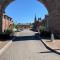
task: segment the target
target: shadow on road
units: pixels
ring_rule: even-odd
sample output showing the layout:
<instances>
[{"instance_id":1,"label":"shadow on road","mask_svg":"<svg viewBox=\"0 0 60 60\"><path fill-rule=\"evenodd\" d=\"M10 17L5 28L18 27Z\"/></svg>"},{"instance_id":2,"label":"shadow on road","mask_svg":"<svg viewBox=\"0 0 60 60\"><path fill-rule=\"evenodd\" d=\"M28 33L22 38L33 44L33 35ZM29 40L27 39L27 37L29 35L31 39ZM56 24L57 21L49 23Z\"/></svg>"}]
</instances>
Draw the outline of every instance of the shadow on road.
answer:
<instances>
[{"instance_id":1,"label":"shadow on road","mask_svg":"<svg viewBox=\"0 0 60 60\"><path fill-rule=\"evenodd\" d=\"M0 41L7 41L11 40L14 36L0 36Z\"/></svg>"},{"instance_id":2,"label":"shadow on road","mask_svg":"<svg viewBox=\"0 0 60 60\"><path fill-rule=\"evenodd\" d=\"M28 36L15 36L15 39L12 41L21 41L32 40L41 40L41 37L40 39L39 34L34 34L36 35Z\"/></svg>"},{"instance_id":3,"label":"shadow on road","mask_svg":"<svg viewBox=\"0 0 60 60\"><path fill-rule=\"evenodd\" d=\"M55 53L53 51L49 50L49 51L37 52L40 53ZM60 50L60 49L53 49L56 50Z\"/></svg>"},{"instance_id":4,"label":"shadow on road","mask_svg":"<svg viewBox=\"0 0 60 60\"><path fill-rule=\"evenodd\" d=\"M45 51L43 52L38 52L41 53L54 53L51 51Z\"/></svg>"}]
</instances>

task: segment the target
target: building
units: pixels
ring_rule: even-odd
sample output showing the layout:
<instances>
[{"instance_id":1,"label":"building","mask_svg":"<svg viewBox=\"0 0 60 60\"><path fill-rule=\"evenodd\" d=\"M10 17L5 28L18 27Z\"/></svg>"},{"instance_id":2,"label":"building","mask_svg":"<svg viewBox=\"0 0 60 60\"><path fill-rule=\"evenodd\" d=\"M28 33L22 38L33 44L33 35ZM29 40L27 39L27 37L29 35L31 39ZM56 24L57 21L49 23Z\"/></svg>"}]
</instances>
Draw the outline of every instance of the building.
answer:
<instances>
[{"instance_id":1,"label":"building","mask_svg":"<svg viewBox=\"0 0 60 60\"><path fill-rule=\"evenodd\" d=\"M7 16L8 15L3 14L2 19L2 32L6 31L7 29L12 30L13 30L13 24L14 24L11 17Z\"/></svg>"},{"instance_id":2,"label":"building","mask_svg":"<svg viewBox=\"0 0 60 60\"><path fill-rule=\"evenodd\" d=\"M48 10L49 14L48 19L48 26L50 31L55 34L60 34L60 0L38 0L41 2L45 5Z\"/></svg>"},{"instance_id":3,"label":"building","mask_svg":"<svg viewBox=\"0 0 60 60\"><path fill-rule=\"evenodd\" d=\"M35 14L34 22L34 26L33 27L34 31L39 31L40 26L42 25L41 18L39 18L37 19Z\"/></svg>"},{"instance_id":4,"label":"building","mask_svg":"<svg viewBox=\"0 0 60 60\"><path fill-rule=\"evenodd\" d=\"M23 29L31 29L32 27L32 25L30 24L22 24L18 23L17 26L18 30Z\"/></svg>"},{"instance_id":5,"label":"building","mask_svg":"<svg viewBox=\"0 0 60 60\"><path fill-rule=\"evenodd\" d=\"M8 5L13 1L15 0L0 0L0 32L4 32L4 28L5 29L3 26L4 17L3 18L3 13L5 13L5 10ZM7 26L7 24L4 25L5 26L6 25ZM7 23L7 20L6 21ZM4 21L4 23L5 23L5 22ZM7 28L8 27L6 27L6 28Z\"/></svg>"},{"instance_id":6,"label":"building","mask_svg":"<svg viewBox=\"0 0 60 60\"><path fill-rule=\"evenodd\" d=\"M35 22L36 26L36 31L39 31L39 29L42 24L42 23L39 19L38 17L38 20Z\"/></svg>"},{"instance_id":7,"label":"building","mask_svg":"<svg viewBox=\"0 0 60 60\"><path fill-rule=\"evenodd\" d=\"M42 26L43 26L47 29L49 29L48 20L49 19L48 15L45 15L45 17L42 21Z\"/></svg>"}]
</instances>

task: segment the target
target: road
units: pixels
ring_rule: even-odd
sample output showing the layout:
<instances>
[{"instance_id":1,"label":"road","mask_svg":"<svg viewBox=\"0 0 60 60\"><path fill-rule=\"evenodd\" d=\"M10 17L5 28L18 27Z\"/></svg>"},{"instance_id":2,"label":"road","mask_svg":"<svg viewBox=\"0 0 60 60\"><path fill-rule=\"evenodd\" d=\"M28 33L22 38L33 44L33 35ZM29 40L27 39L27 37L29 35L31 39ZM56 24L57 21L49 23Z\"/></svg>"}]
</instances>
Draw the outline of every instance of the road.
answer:
<instances>
[{"instance_id":1,"label":"road","mask_svg":"<svg viewBox=\"0 0 60 60\"><path fill-rule=\"evenodd\" d=\"M22 32L16 32L15 36L16 34L16 36L12 43L6 50L6 52L5 50L1 56L0 55L0 60L60 60L60 55L56 54L45 48L45 47L39 38L35 35L36 33L29 30L25 30L27 29L23 30Z\"/></svg>"}]
</instances>

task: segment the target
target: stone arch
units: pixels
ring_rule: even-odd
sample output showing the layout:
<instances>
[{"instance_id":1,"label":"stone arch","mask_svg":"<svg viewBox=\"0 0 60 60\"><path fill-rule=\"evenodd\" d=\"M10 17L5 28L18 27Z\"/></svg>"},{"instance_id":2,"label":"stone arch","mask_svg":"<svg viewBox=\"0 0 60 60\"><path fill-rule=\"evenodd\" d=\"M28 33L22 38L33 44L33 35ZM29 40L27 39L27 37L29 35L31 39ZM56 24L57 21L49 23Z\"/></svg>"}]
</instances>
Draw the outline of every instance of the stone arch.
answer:
<instances>
[{"instance_id":1,"label":"stone arch","mask_svg":"<svg viewBox=\"0 0 60 60\"><path fill-rule=\"evenodd\" d=\"M60 34L60 0L37 0L40 2L44 4L48 10L49 16L48 15L48 20L49 24L48 22L49 28L49 30L54 33L56 34Z\"/></svg>"},{"instance_id":2,"label":"stone arch","mask_svg":"<svg viewBox=\"0 0 60 60\"><path fill-rule=\"evenodd\" d=\"M44 5L48 10L49 14L51 14L53 10L57 9L56 8L56 4L57 4L55 0L37 0L40 2L44 4Z\"/></svg>"},{"instance_id":3,"label":"stone arch","mask_svg":"<svg viewBox=\"0 0 60 60\"><path fill-rule=\"evenodd\" d=\"M15 0L1 0L0 3L0 13L4 13L7 6L13 1Z\"/></svg>"},{"instance_id":4,"label":"stone arch","mask_svg":"<svg viewBox=\"0 0 60 60\"><path fill-rule=\"evenodd\" d=\"M15 0L0 0L0 32L3 32L3 28L2 28L4 25L2 17L3 17L3 13L5 13L5 10L8 5Z\"/></svg>"}]
</instances>

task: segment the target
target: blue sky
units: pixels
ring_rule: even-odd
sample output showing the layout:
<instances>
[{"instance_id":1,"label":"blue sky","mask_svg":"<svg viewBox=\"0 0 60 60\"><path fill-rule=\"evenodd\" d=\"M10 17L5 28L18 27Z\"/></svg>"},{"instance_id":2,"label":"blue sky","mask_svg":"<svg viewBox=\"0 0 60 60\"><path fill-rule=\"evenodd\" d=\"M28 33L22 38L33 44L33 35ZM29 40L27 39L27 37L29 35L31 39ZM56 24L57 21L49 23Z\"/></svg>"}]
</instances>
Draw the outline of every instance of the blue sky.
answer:
<instances>
[{"instance_id":1,"label":"blue sky","mask_svg":"<svg viewBox=\"0 0 60 60\"><path fill-rule=\"evenodd\" d=\"M6 9L6 11L5 11L7 15L13 18L14 22L21 23L30 23L34 21L35 13L38 19L38 17L41 17L43 19L46 14L48 14L47 10L42 3L41 3L36 0L16 0L10 4Z\"/></svg>"}]
</instances>

